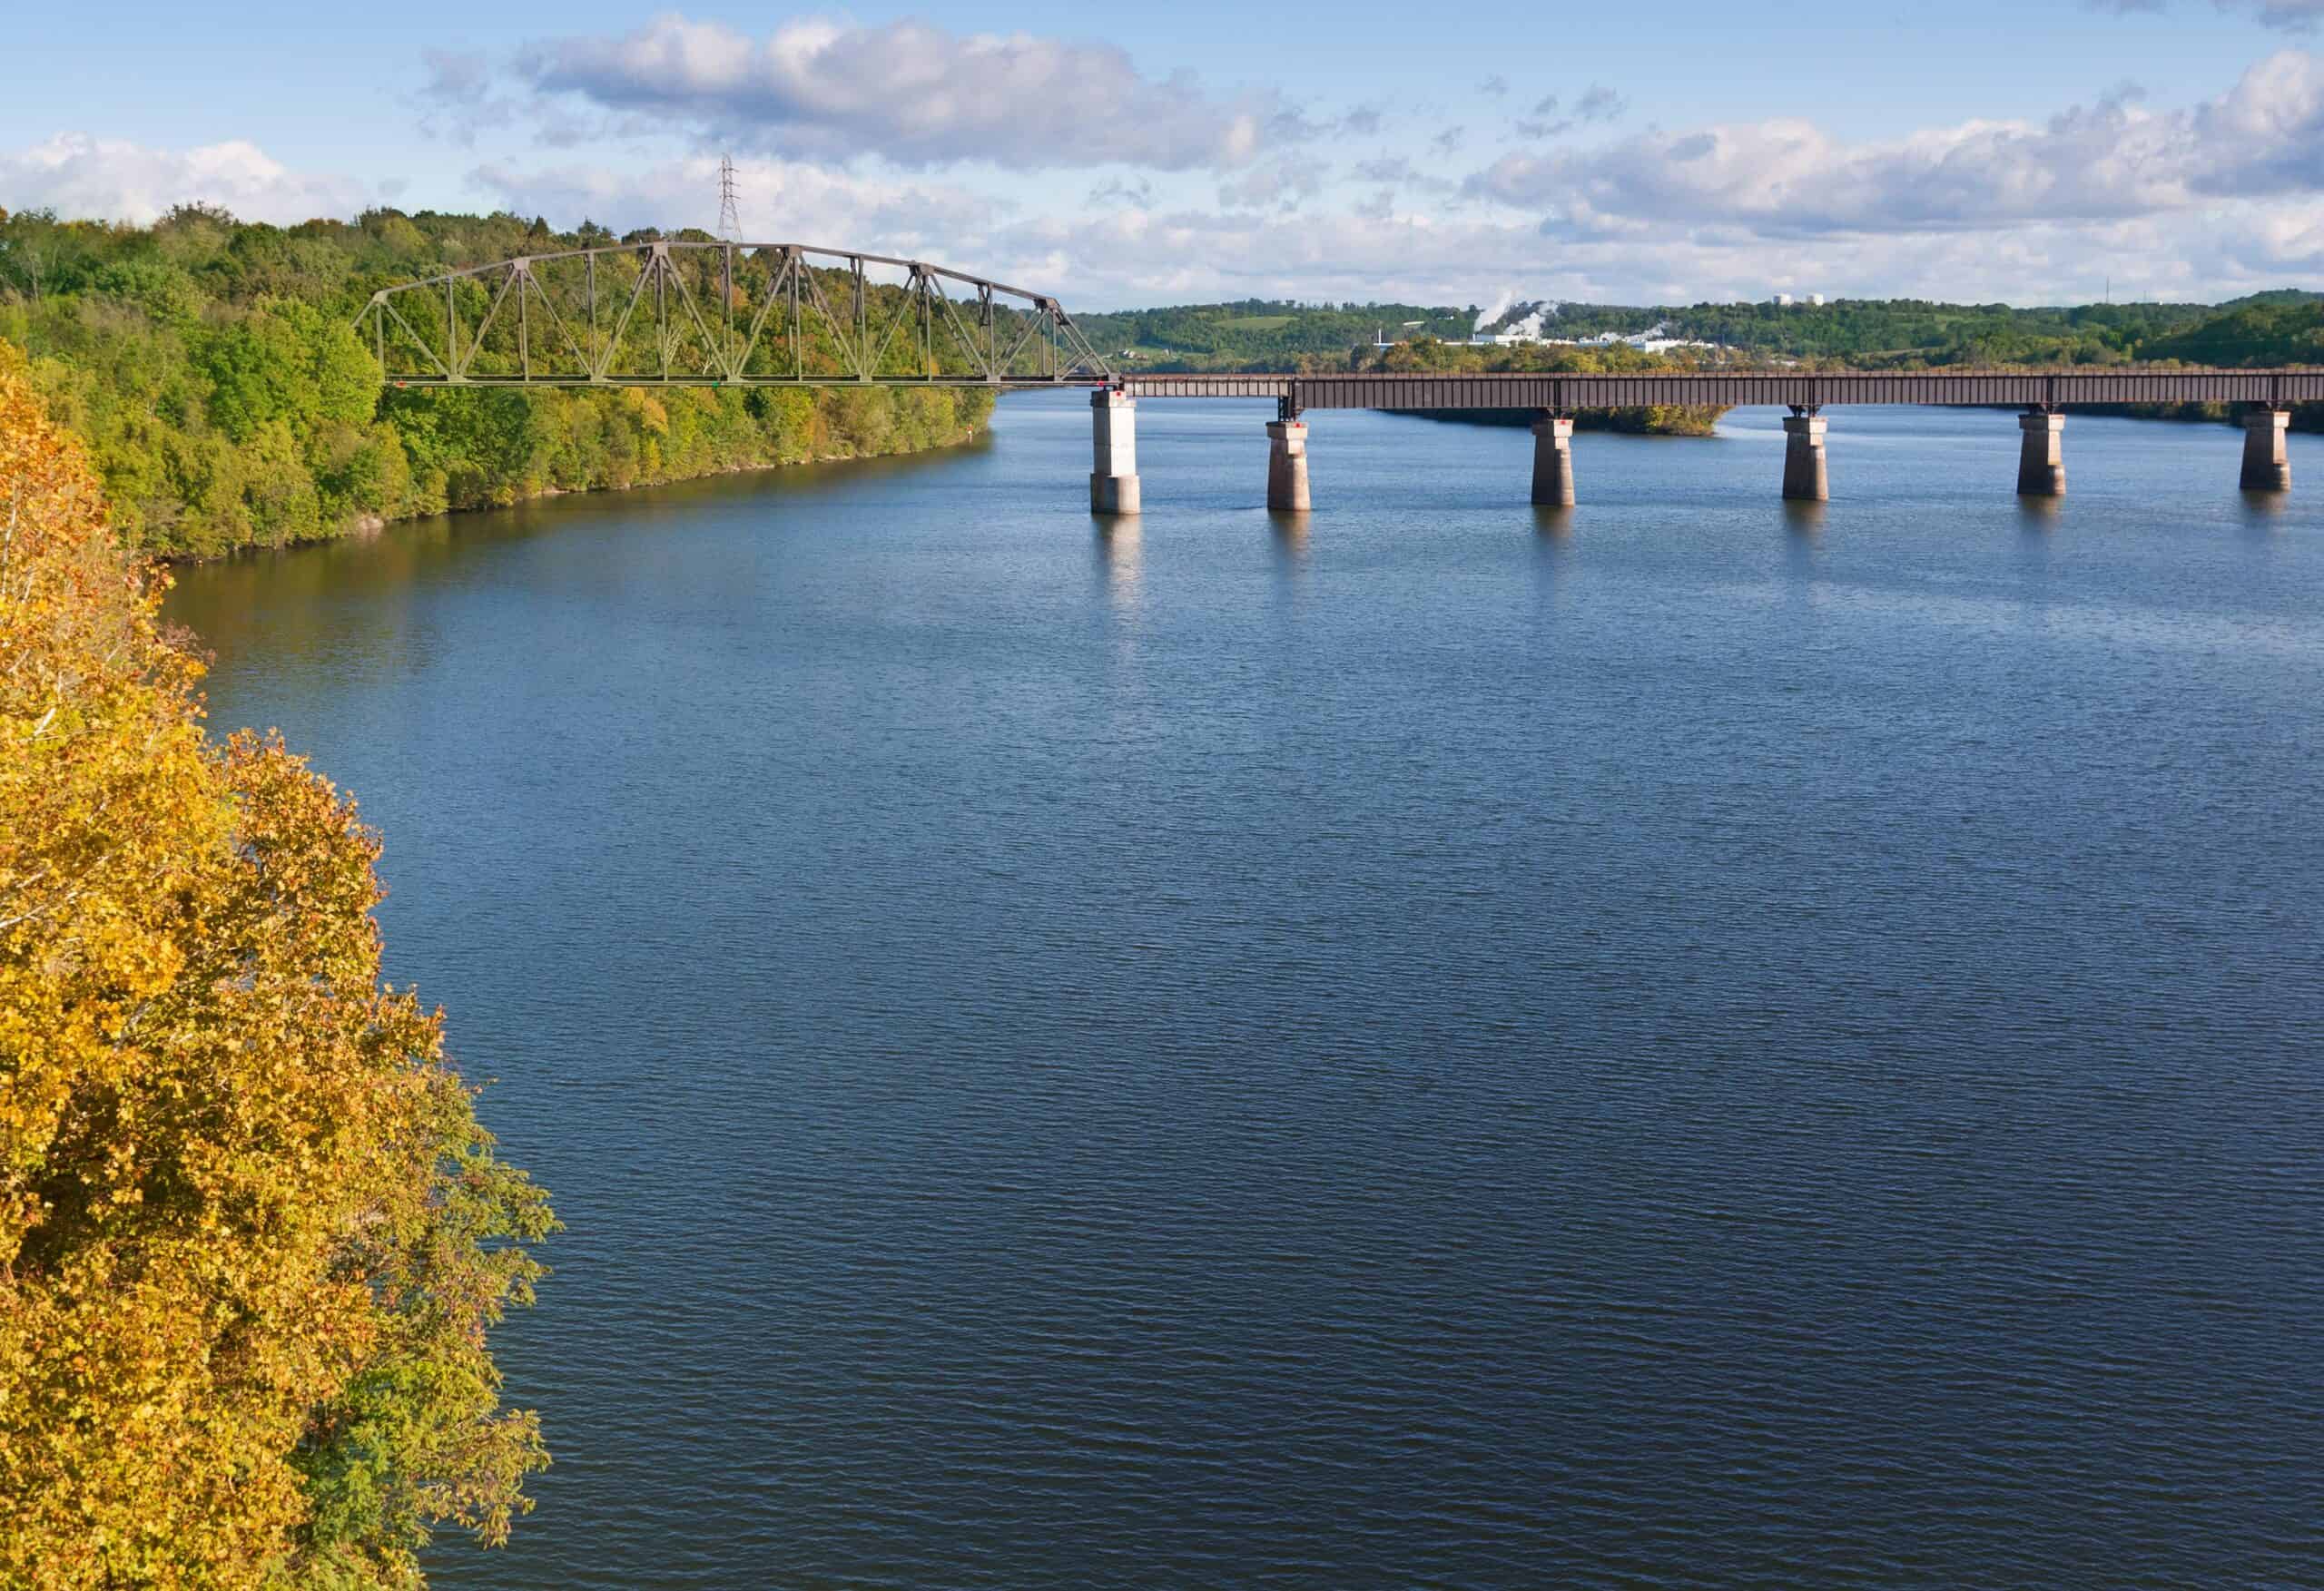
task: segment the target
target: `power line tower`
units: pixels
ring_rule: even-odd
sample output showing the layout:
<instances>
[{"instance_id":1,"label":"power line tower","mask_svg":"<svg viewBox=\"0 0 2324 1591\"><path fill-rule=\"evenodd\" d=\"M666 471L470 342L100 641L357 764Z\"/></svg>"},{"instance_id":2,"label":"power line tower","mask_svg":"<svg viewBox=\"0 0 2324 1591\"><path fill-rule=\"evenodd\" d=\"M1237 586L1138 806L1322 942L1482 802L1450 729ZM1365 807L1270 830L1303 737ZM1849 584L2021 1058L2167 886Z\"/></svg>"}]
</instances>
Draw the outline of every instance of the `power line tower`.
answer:
<instances>
[{"instance_id":1,"label":"power line tower","mask_svg":"<svg viewBox=\"0 0 2324 1591\"><path fill-rule=\"evenodd\" d=\"M720 237L730 241L739 241L741 236L734 164L729 155L722 156L720 170L720 193L721 204L718 231Z\"/></svg>"}]
</instances>

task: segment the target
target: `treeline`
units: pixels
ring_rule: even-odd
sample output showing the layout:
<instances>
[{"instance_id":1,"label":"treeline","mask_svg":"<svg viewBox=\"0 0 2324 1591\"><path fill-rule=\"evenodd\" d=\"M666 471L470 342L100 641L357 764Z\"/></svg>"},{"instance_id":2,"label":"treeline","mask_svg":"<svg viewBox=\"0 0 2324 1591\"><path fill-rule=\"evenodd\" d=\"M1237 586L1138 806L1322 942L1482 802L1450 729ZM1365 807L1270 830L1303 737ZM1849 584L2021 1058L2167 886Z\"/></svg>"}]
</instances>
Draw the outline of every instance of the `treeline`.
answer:
<instances>
[{"instance_id":1,"label":"treeline","mask_svg":"<svg viewBox=\"0 0 2324 1591\"><path fill-rule=\"evenodd\" d=\"M319 220L289 229L240 222L215 210L182 206L149 228L59 220L45 212L0 213L0 336L30 354L29 378L57 417L86 440L124 541L141 552L199 555L321 538L399 517L505 504L546 492L617 488L772 465L908 452L963 440L990 418L992 397L980 390L634 388L584 391L381 390L372 353L352 327L373 290L445 270L615 240L591 223L565 234L515 217L369 211L350 223Z\"/></svg>"},{"instance_id":2,"label":"treeline","mask_svg":"<svg viewBox=\"0 0 2324 1591\"><path fill-rule=\"evenodd\" d=\"M1602 374L1699 368L1700 361L1687 352L1651 355L1622 344L1584 349L1544 345L1491 347L1424 339L1384 349L1355 349L1350 361L1357 370L1426 373L1521 372ZM1640 406L1620 408L1583 410L1574 417L1580 428L1655 435L1709 436L1726 409L1719 406ZM1522 411L1443 410L1438 417L1480 423L1531 423Z\"/></svg>"},{"instance_id":3,"label":"treeline","mask_svg":"<svg viewBox=\"0 0 2324 1591\"><path fill-rule=\"evenodd\" d=\"M1708 304L1644 312L1665 326L1669 336L1709 343L1742 353L1863 367L2054 365L2112 365L2133 361L2147 341L2213 313L2204 306L2152 303L2019 308L2000 304L1965 305L1912 300L1868 300L1843 299L1822 305Z\"/></svg>"},{"instance_id":4,"label":"treeline","mask_svg":"<svg viewBox=\"0 0 2324 1591\"><path fill-rule=\"evenodd\" d=\"M2226 364L2296 363L2324 357L2324 312L2312 294L2284 290L2217 306L2152 302L2023 308L1907 300L1839 300L1823 305L1755 303L1675 305L1517 304L1488 320L1488 329L1514 324L1541 309L1542 337L1572 340L1659 329L1664 337L1709 344L1717 359L1890 368L2043 364L2102 366L2160 359ZM1346 368L1370 359L1380 329L1393 340L1464 341L1480 318L1478 309L1400 304L1308 306L1289 302L1247 300L1078 318L1098 346L1110 356L1134 349L1136 368Z\"/></svg>"},{"instance_id":5,"label":"treeline","mask_svg":"<svg viewBox=\"0 0 2324 1591\"><path fill-rule=\"evenodd\" d=\"M2267 295L2152 343L2145 350L2147 357L2226 367L2324 364L2324 301L2304 295Z\"/></svg>"},{"instance_id":6,"label":"treeline","mask_svg":"<svg viewBox=\"0 0 2324 1591\"><path fill-rule=\"evenodd\" d=\"M1135 368L1199 369L1241 368L1296 368L1304 358L1343 358L1352 345L1427 335L1447 339L1466 336L1477 311L1406 304L1310 305L1286 300L1247 300L1226 303L1074 315L1077 322L1096 349L1110 361Z\"/></svg>"},{"instance_id":7,"label":"treeline","mask_svg":"<svg viewBox=\"0 0 2324 1591\"><path fill-rule=\"evenodd\" d=\"M503 1409L487 1333L542 1273L530 1250L556 1226L540 1191L499 1159L444 1050L439 1016L381 982L375 843L349 801L277 741L245 734L213 742L202 729L197 664L168 644L157 623L159 586L108 531L105 503L80 444L46 417L15 349L0 343L0 1585L36 1591L165 1586L241 1591L416 1591L430 1528L452 1524L494 1544L528 1507L522 1486L547 1458L534 1415Z\"/></svg>"}]
</instances>

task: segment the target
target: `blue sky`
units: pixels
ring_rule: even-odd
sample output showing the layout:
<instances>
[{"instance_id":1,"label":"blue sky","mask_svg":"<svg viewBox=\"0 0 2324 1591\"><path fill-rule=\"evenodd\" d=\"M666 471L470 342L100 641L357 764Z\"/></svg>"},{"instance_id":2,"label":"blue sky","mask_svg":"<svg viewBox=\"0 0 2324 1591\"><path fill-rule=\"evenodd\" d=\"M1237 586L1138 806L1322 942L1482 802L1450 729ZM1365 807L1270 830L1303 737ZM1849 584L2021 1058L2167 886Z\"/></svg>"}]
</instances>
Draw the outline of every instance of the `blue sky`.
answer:
<instances>
[{"instance_id":1,"label":"blue sky","mask_svg":"<svg viewBox=\"0 0 2324 1591\"><path fill-rule=\"evenodd\" d=\"M138 219L192 198L277 221L379 204L543 212L556 223L712 225L719 152L742 164L746 232L921 255L1044 287L1088 309L1246 295L1491 302L1504 295L1640 301L1815 291L2051 302L2127 295L2212 299L2324 275L2324 0L2069 0L1785 10L1676 0L1648 12L1488 4L1435 15L1401 6L931 5L909 10L409 4L357 13L264 0L227 12L128 0L91 15L47 6L8 25L18 67L0 104L0 205Z\"/></svg>"}]
</instances>

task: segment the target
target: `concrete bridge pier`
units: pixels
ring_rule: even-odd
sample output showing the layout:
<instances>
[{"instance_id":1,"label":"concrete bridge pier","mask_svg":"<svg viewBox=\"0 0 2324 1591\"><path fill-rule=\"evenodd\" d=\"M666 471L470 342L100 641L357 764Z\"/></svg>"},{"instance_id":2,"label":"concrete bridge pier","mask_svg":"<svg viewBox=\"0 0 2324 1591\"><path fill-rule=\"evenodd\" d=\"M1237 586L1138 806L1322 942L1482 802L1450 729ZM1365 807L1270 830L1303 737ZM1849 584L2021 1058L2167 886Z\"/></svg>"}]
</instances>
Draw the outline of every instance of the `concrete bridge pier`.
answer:
<instances>
[{"instance_id":1,"label":"concrete bridge pier","mask_svg":"<svg viewBox=\"0 0 2324 1591\"><path fill-rule=\"evenodd\" d=\"M2246 432L2240 484L2246 491L2281 492L2290 490L2290 476L2287 450L2287 437L2290 411L2279 408L2260 408L2247 411L2243 420Z\"/></svg>"},{"instance_id":2,"label":"concrete bridge pier","mask_svg":"<svg viewBox=\"0 0 2324 1591\"><path fill-rule=\"evenodd\" d=\"M1827 420L1813 409L1794 405L1794 412L1782 420L1787 444L1782 495L1786 500L1820 502L1828 501L1828 476L1826 452Z\"/></svg>"},{"instance_id":3,"label":"concrete bridge pier","mask_svg":"<svg viewBox=\"0 0 2324 1591\"><path fill-rule=\"evenodd\" d=\"M1141 514L1140 486L1135 457L1135 399L1117 388L1094 391L1090 398L1093 416L1093 469L1090 478L1090 510L1093 515L1128 517Z\"/></svg>"},{"instance_id":4,"label":"concrete bridge pier","mask_svg":"<svg viewBox=\"0 0 2324 1591\"><path fill-rule=\"evenodd\" d=\"M2063 415L2037 408L2021 416L2021 455L2016 490L2021 496L2054 497L2065 496L2066 479L2063 459L2062 442Z\"/></svg>"},{"instance_id":5,"label":"concrete bridge pier","mask_svg":"<svg viewBox=\"0 0 2324 1591\"><path fill-rule=\"evenodd\" d=\"M1531 501L1536 506L1571 506L1577 502L1571 459L1571 442L1574 422L1571 417L1546 410L1541 412L1531 427L1535 446Z\"/></svg>"},{"instance_id":6,"label":"concrete bridge pier","mask_svg":"<svg viewBox=\"0 0 2324 1591\"><path fill-rule=\"evenodd\" d=\"M1305 512L1311 509L1305 423L1293 415L1289 415L1265 425L1270 445L1266 506L1270 511Z\"/></svg>"}]
</instances>

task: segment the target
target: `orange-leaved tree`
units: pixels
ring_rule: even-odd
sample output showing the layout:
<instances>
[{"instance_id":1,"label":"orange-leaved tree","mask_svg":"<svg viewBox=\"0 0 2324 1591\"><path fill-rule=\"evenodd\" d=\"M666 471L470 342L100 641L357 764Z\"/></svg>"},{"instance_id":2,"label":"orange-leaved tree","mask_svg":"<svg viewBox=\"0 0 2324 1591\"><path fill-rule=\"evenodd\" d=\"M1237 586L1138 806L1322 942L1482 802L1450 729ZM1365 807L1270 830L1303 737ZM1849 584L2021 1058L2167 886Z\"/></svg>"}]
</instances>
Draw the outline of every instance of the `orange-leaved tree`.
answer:
<instances>
[{"instance_id":1,"label":"orange-leaved tree","mask_svg":"<svg viewBox=\"0 0 2324 1591\"><path fill-rule=\"evenodd\" d=\"M555 1225L540 1191L498 1159L443 1050L440 1016L380 982L376 842L346 800L273 737L204 735L193 663L157 624L160 578L122 554L82 448L45 418L13 349L0 342L0 1585L29 1588L414 1586L429 1527L449 1521L497 1543L528 1504L521 1483L547 1460L533 1415L502 1409L486 1333L508 1304L528 1302L539 1268L529 1249Z\"/></svg>"}]
</instances>

